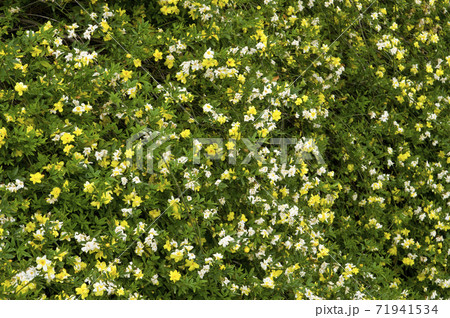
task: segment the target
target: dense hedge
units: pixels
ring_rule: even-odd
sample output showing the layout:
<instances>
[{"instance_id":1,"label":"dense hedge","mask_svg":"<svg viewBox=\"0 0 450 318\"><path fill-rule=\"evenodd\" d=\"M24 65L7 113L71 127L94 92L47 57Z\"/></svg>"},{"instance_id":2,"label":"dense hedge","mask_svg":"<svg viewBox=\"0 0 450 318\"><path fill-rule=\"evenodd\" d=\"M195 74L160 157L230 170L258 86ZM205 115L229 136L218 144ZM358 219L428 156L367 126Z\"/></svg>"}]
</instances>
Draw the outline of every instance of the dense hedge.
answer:
<instances>
[{"instance_id":1,"label":"dense hedge","mask_svg":"<svg viewBox=\"0 0 450 318\"><path fill-rule=\"evenodd\" d=\"M132 1L63 0L45 1L5 0L0 7L0 296L7 299L449 299L450 279L448 266L450 217L449 128L450 23L448 19L449 1L285 0L186 0Z\"/></svg>"}]
</instances>

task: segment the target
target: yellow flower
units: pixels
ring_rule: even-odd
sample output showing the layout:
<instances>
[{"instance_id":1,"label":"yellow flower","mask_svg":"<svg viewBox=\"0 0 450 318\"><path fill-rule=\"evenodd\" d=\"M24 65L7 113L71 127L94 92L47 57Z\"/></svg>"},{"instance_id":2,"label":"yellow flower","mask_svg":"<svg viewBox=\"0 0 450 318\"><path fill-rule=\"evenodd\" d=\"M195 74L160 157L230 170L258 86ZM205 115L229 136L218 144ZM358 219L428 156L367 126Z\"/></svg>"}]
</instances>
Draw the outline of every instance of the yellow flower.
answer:
<instances>
[{"instance_id":1,"label":"yellow flower","mask_svg":"<svg viewBox=\"0 0 450 318\"><path fill-rule=\"evenodd\" d=\"M80 136L82 134L83 130L78 128L79 127L76 127L73 133L77 136Z\"/></svg>"},{"instance_id":2,"label":"yellow flower","mask_svg":"<svg viewBox=\"0 0 450 318\"><path fill-rule=\"evenodd\" d=\"M407 257L403 258L402 262L406 265L411 266L414 264L414 260L409 258L405 258Z\"/></svg>"},{"instance_id":3,"label":"yellow flower","mask_svg":"<svg viewBox=\"0 0 450 318\"><path fill-rule=\"evenodd\" d=\"M214 59L205 59L202 61L202 65L207 68L213 67L218 65L218 61Z\"/></svg>"},{"instance_id":4,"label":"yellow flower","mask_svg":"<svg viewBox=\"0 0 450 318\"><path fill-rule=\"evenodd\" d=\"M110 27L106 20L103 19L101 23L102 29L102 31L106 33L110 28Z\"/></svg>"},{"instance_id":5,"label":"yellow flower","mask_svg":"<svg viewBox=\"0 0 450 318\"><path fill-rule=\"evenodd\" d=\"M41 183L41 181L44 176L45 175L43 175L39 172L38 172L34 174L30 174L30 181L32 181L34 185L36 183Z\"/></svg>"},{"instance_id":6,"label":"yellow flower","mask_svg":"<svg viewBox=\"0 0 450 318\"><path fill-rule=\"evenodd\" d=\"M254 106L250 106L247 112L248 115L256 115L257 113L257 112Z\"/></svg>"},{"instance_id":7,"label":"yellow flower","mask_svg":"<svg viewBox=\"0 0 450 318\"><path fill-rule=\"evenodd\" d=\"M121 288L116 291L116 295L121 296L122 296L126 293L125 292L123 288Z\"/></svg>"},{"instance_id":8,"label":"yellow flower","mask_svg":"<svg viewBox=\"0 0 450 318\"><path fill-rule=\"evenodd\" d=\"M4 140L7 136L7 133L6 128L2 127L4 128L0 128L0 149L2 145L6 143Z\"/></svg>"},{"instance_id":9,"label":"yellow flower","mask_svg":"<svg viewBox=\"0 0 450 318\"><path fill-rule=\"evenodd\" d=\"M210 145L205 149L208 155L210 156L214 156L216 153L216 151L214 145Z\"/></svg>"},{"instance_id":10,"label":"yellow flower","mask_svg":"<svg viewBox=\"0 0 450 318\"><path fill-rule=\"evenodd\" d=\"M234 149L235 144L231 141L229 141L224 145L226 146L228 150L233 149Z\"/></svg>"},{"instance_id":11,"label":"yellow flower","mask_svg":"<svg viewBox=\"0 0 450 318\"><path fill-rule=\"evenodd\" d=\"M70 142L74 141L74 136L69 133L65 133L61 138L61 140L63 143L64 144L70 143Z\"/></svg>"},{"instance_id":12,"label":"yellow flower","mask_svg":"<svg viewBox=\"0 0 450 318\"><path fill-rule=\"evenodd\" d=\"M136 280L141 279L143 278L144 274L140 271L135 273L134 274L135 278L136 276Z\"/></svg>"},{"instance_id":13,"label":"yellow flower","mask_svg":"<svg viewBox=\"0 0 450 318\"><path fill-rule=\"evenodd\" d=\"M161 52L157 49L156 49L153 55L155 59L155 61L157 61L161 59L162 59L162 52Z\"/></svg>"},{"instance_id":14,"label":"yellow flower","mask_svg":"<svg viewBox=\"0 0 450 318\"><path fill-rule=\"evenodd\" d=\"M46 31L47 31L53 27L50 21L48 21L44 26L43 30Z\"/></svg>"},{"instance_id":15,"label":"yellow flower","mask_svg":"<svg viewBox=\"0 0 450 318\"><path fill-rule=\"evenodd\" d=\"M52 191L51 190L51 195L56 198L58 198L61 192L61 189L58 187L54 187Z\"/></svg>"},{"instance_id":16,"label":"yellow flower","mask_svg":"<svg viewBox=\"0 0 450 318\"><path fill-rule=\"evenodd\" d=\"M308 201L308 205L311 206L315 206L315 205L320 203L320 196L318 195L313 195Z\"/></svg>"},{"instance_id":17,"label":"yellow flower","mask_svg":"<svg viewBox=\"0 0 450 318\"><path fill-rule=\"evenodd\" d=\"M85 184L84 183L84 187L83 191L86 192L91 193L93 192L95 188L93 183L89 183L87 180Z\"/></svg>"},{"instance_id":18,"label":"yellow flower","mask_svg":"<svg viewBox=\"0 0 450 318\"><path fill-rule=\"evenodd\" d=\"M165 245L163 246L165 250L166 249L168 251L170 251L172 248L171 244L169 240L167 240Z\"/></svg>"},{"instance_id":19,"label":"yellow flower","mask_svg":"<svg viewBox=\"0 0 450 318\"><path fill-rule=\"evenodd\" d=\"M263 138L265 138L268 134L269 133L268 129L264 128L259 131L258 132L259 135Z\"/></svg>"},{"instance_id":20,"label":"yellow flower","mask_svg":"<svg viewBox=\"0 0 450 318\"><path fill-rule=\"evenodd\" d=\"M36 57L40 55L39 54L43 51L36 46L34 48L33 46L33 51L31 53L32 57Z\"/></svg>"},{"instance_id":21,"label":"yellow flower","mask_svg":"<svg viewBox=\"0 0 450 318\"><path fill-rule=\"evenodd\" d=\"M190 135L190 131L191 130L187 129L185 130L180 134L182 138L188 138Z\"/></svg>"},{"instance_id":22,"label":"yellow flower","mask_svg":"<svg viewBox=\"0 0 450 318\"><path fill-rule=\"evenodd\" d=\"M394 22L391 26L390 29L395 31L395 29L396 31L398 27L397 23Z\"/></svg>"},{"instance_id":23,"label":"yellow flower","mask_svg":"<svg viewBox=\"0 0 450 318\"><path fill-rule=\"evenodd\" d=\"M153 218L155 218L159 216L160 215L160 211L155 209L150 211L149 212L150 216Z\"/></svg>"},{"instance_id":24,"label":"yellow flower","mask_svg":"<svg viewBox=\"0 0 450 318\"><path fill-rule=\"evenodd\" d=\"M194 271L194 270L199 268L199 265L193 260L189 260L189 259L185 261L185 266L190 268L187 269L190 271Z\"/></svg>"},{"instance_id":25,"label":"yellow flower","mask_svg":"<svg viewBox=\"0 0 450 318\"><path fill-rule=\"evenodd\" d=\"M7 135L7 133L6 128L2 127L0 130L0 138L2 138L2 139L6 137Z\"/></svg>"},{"instance_id":26,"label":"yellow flower","mask_svg":"<svg viewBox=\"0 0 450 318\"><path fill-rule=\"evenodd\" d=\"M142 64L140 59L134 59L133 62L136 68L141 66Z\"/></svg>"},{"instance_id":27,"label":"yellow flower","mask_svg":"<svg viewBox=\"0 0 450 318\"><path fill-rule=\"evenodd\" d=\"M127 158L132 158L134 154L134 151L131 149L127 149L125 152L126 159Z\"/></svg>"},{"instance_id":28,"label":"yellow flower","mask_svg":"<svg viewBox=\"0 0 450 318\"><path fill-rule=\"evenodd\" d=\"M176 74L176 78L177 80L182 82L184 85L186 82L187 74L186 74L181 71L177 73Z\"/></svg>"},{"instance_id":29,"label":"yellow flower","mask_svg":"<svg viewBox=\"0 0 450 318\"><path fill-rule=\"evenodd\" d=\"M171 207L172 207L174 218L178 219L179 221L181 218L181 214L179 212L180 207L179 204L180 200L181 199L177 198L176 199L172 197L173 198L168 201Z\"/></svg>"},{"instance_id":30,"label":"yellow flower","mask_svg":"<svg viewBox=\"0 0 450 318\"><path fill-rule=\"evenodd\" d=\"M143 201L142 201L141 197L140 197L136 195L132 200L132 207L139 207Z\"/></svg>"},{"instance_id":31,"label":"yellow flower","mask_svg":"<svg viewBox=\"0 0 450 318\"><path fill-rule=\"evenodd\" d=\"M229 67L234 67L236 64L234 59L233 58L229 58L226 63Z\"/></svg>"},{"instance_id":32,"label":"yellow flower","mask_svg":"<svg viewBox=\"0 0 450 318\"><path fill-rule=\"evenodd\" d=\"M181 275L177 270L174 271L170 271L170 280L174 282L174 283L178 281L179 279L180 281Z\"/></svg>"},{"instance_id":33,"label":"yellow flower","mask_svg":"<svg viewBox=\"0 0 450 318\"><path fill-rule=\"evenodd\" d=\"M27 85L23 84L23 82L18 82L20 83L16 83L15 88L15 89L19 94L19 96L22 96L23 94L23 92L27 91L28 87Z\"/></svg>"},{"instance_id":34,"label":"yellow flower","mask_svg":"<svg viewBox=\"0 0 450 318\"><path fill-rule=\"evenodd\" d=\"M70 276L71 275L67 273L66 269L63 268L61 272L55 275L55 278L59 281L61 281Z\"/></svg>"},{"instance_id":35,"label":"yellow flower","mask_svg":"<svg viewBox=\"0 0 450 318\"><path fill-rule=\"evenodd\" d=\"M272 114L272 117L274 121L278 121L281 117L281 112L279 110L275 110Z\"/></svg>"},{"instance_id":36,"label":"yellow flower","mask_svg":"<svg viewBox=\"0 0 450 318\"><path fill-rule=\"evenodd\" d=\"M320 252L317 255L318 258L321 258L328 255L329 253L329 249L325 248L327 247L320 246L319 248Z\"/></svg>"},{"instance_id":37,"label":"yellow flower","mask_svg":"<svg viewBox=\"0 0 450 318\"><path fill-rule=\"evenodd\" d=\"M217 120L220 124L222 124L226 122L226 117L222 115L220 115Z\"/></svg>"},{"instance_id":38,"label":"yellow flower","mask_svg":"<svg viewBox=\"0 0 450 318\"><path fill-rule=\"evenodd\" d=\"M63 104L61 100L59 101L52 106L54 106L54 110L57 111L59 111L61 114L63 110Z\"/></svg>"},{"instance_id":39,"label":"yellow flower","mask_svg":"<svg viewBox=\"0 0 450 318\"><path fill-rule=\"evenodd\" d=\"M89 292L89 290L86 284L84 283L81 287L77 288L76 289L76 293L77 295L81 295L81 298L84 299L88 296Z\"/></svg>"},{"instance_id":40,"label":"yellow flower","mask_svg":"<svg viewBox=\"0 0 450 318\"><path fill-rule=\"evenodd\" d=\"M388 251L389 254L392 255L397 255L397 250L396 246L392 246L394 247L391 247Z\"/></svg>"},{"instance_id":41,"label":"yellow flower","mask_svg":"<svg viewBox=\"0 0 450 318\"><path fill-rule=\"evenodd\" d=\"M174 59L173 55L168 55L165 60L164 65L166 65L170 70L173 67L174 63Z\"/></svg>"},{"instance_id":42,"label":"yellow flower","mask_svg":"<svg viewBox=\"0 0 450 318\"><path fill-rule=\"evenodd\" d=\"M398 159L401 163L402 162L409 158L410 157L410 153L409 151L404 154L400 154L398 157Z\"/></svg>"},{"instance_id":43,"label":"yellow flower","mask_svg":"<svg viewBox=\"0 0 450 318\"><path fill-rule=\"evenodd\" d=\"M121 74L120 75L123 79L124 82L127 82L132 76L132 71L130 71L122 70Z\"/></svg>"}]
</instances>

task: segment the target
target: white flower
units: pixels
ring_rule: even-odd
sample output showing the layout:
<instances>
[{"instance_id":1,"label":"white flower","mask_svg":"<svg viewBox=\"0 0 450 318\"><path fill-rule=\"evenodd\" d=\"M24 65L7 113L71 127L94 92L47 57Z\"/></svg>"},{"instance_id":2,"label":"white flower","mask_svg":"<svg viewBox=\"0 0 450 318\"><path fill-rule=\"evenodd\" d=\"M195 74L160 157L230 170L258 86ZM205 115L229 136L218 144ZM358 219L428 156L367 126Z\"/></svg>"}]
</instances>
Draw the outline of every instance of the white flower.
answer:
<instances>
[{"instance_id":1,"label":"white flower","mask_svg":"<svg viewBox=\"0 0 450 318\"><path fill-rule=\"evenodd\" d=\"M227 236L221 239L218 244L221 246L225 247L229 245L230 242L234 241L234 238L230 237L232 236L227 235Z\"/></svg>"},{"instance_id":2,"label":"white flower","mask_svg":"<svg viewBox=\"0 0 450 318\"><path fill-rule=\"evenodd\" d=\"M132 182L136 184L141 183L141 182L138 176L135 176L132 180Z\"/></svg>"},{"instance_id":3,"label":"white flower","mask_svg":"<svg viewBox=\"0 0 450 318\"><path fill-rule=\"evenodd\" d=\"M84 247L82 247L82 251L87 253L90 252L96 251L100 249L100 247L98 243L96 243L96 239L95 238L91 241L89 241L85 243Z\"/></svg>"},{"instance_id":4,"label":"white flower","mask_svg":"<svg viewBox=\"0 0 450 318\"><path fill-rule=\"evenodd\" d=\"M206 112L211 112L213 108L212 107L210 104L205 104L203 107L203 111Z\"/></svg>"},{"instance_id":5,"label":"white flower","mask_svg":"<svg viewBox=\"0 0 450 318\"><path fill-rule=\"evenodd\" d=\"M93 288L94 286L93 291L95 293L101 293L101 292L106 290L106 286L104 282L103 281L99 281L99 282L94 283Z\"/></svg>"},{"instance_id":6,"label":"white flower","mask_svg":"<svg viewBox=\"0 0 450 318\"><path fill-rule=\"evenodd\" d=\"M216 253L214 254L213 255L216 260L221 260L223 257L223 255L219 253Z\"/></svg>"},{"instance_id":7,"label":"white flower","mask_svg":"<svg viewBox=\"0 0 450 318\"><path fill-rule=\"evenodd\" d=\"M389 117L389 113L386 111L385 110L383 114L380 118L380 121L385 122L387 121Z\"/></svg>"},{"instance_id":8,"label":"white flower","mask_svg":"<svg viewBox=\"0 0 450 318\"><path fill-rule=\"evenodd\" d=\"M152 276L151 281L153 285L158 285L159 283L158 278L158 274L156 274Z\"/></svg>"},{"instance_id":9,"label":"white flower","mask_svg":"<svg viewBox=\"0 0 450 318\"><path fill-rule=\"evenodd\" d=\"M265 279L264 277L263 284L260 285L263 287L269 288L273 289L275 285L272 278L270 277L266 277Z\"/></svg>"},{"instance_id":10,"label":"white flower","mask_svg":"<svg viewBox=\"0 0 450 318\"><path fill-rule=\"evenodd\" d=\"M121 211L124 217L130 216L132 213L132 208L122 208Z\"/></svg>"},{"instance_id":11,"label":"white flower","mask_svg":"<svg viewBox=\"0 0 450 318\"><path fill-rule=\"evenodd\" d=\"M214 52L210 49L212 48L208 48L208 49L204 54L204 58L206 59L210 59L214 58Z\"/></svg>"},{"instance_id":12,"label":"white flower","mask_svg":"<svg viewBox=\"0 0 450 318\"><path fill-rule=\"evenodd\" d=\"M264 43L260 42L258 44L257 42L256 48L259 50L261 50L265 48L266 47Z\"/></svg>"},{"instance_id":13,"label":"white flower","mask_svg":"<svg viewBox=\"0 0 450 318\"><path fill-rule=\"evenodd\" d=\"M52 265L51 264L51 261L46 258L46 255L42 256L44 257L37 257L36 262L38 264L36 268L39 269L41 269L46 272L48 270L48 266Z\"/></svg>"},{"instance_id":14,"label":"white flower","mask_svg":"<svg viewBox=\"0 0 450 318\"><path fill-rule=\"evenodd\" d=\"M18 7L13 7L15 8L11 7L9 10L9 12L13 14L16 13L20 12L20 8Z\"/></svg>"},{"instance_id":15,"label":"white flower","mask_svg":"<svg viewBox=\"0 0 450 318\"><path fill-rule=\"evenodd\" d=\"M119 167L115 167L113 170L112 174L110 175L113 177L117 176L122 174L122 169Z\"/></svg>"}]
</instances>

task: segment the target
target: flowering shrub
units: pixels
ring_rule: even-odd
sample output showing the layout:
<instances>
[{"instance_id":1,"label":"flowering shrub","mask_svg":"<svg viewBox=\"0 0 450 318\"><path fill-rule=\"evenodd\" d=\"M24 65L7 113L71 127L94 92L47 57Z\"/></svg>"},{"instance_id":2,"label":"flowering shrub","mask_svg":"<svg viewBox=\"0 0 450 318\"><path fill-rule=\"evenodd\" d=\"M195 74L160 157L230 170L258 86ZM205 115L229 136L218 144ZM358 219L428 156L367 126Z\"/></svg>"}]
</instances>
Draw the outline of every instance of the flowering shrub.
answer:
<instances>
[{"instance_id":1,"label":"flowering shrub","mask_svg":"<svg viewBox=\"0 0 450 318\"><path fill-rule=\"evenodd\" d=\"M160 0L141 5L139 1L62 0L46 1L15 0L2 3L0 17L0 270L0 294L3 299L448 299L450 295L449 256L449 113L448 78L450 74L448 0L415 1L315 0Z\"/></svg>"}]
</instances>

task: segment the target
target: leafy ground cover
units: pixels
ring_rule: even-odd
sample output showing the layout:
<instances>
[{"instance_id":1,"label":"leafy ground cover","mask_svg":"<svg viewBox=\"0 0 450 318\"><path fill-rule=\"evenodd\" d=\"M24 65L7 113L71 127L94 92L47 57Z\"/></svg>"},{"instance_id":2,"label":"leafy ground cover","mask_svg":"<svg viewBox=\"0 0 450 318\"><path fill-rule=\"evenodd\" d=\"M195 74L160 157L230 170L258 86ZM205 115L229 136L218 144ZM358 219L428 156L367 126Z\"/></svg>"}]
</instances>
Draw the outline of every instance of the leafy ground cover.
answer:
<instances>
[{"instance_id":1,"label":"leafy ground cover","mask_svg":"<svg viewBox=\"0 0 450 318\"><path fill-rule=\"evenodd\" d=\"M383 1L349 0L207 0L111 1L63 0L45 1L5 0L0 9L0 296L5 299L449 299L449 268L449 121L450 29L448 0Z\"/></svg>"}]
</instances>

